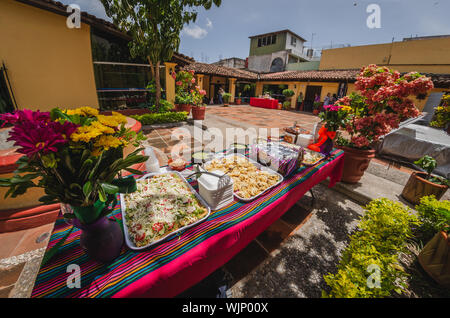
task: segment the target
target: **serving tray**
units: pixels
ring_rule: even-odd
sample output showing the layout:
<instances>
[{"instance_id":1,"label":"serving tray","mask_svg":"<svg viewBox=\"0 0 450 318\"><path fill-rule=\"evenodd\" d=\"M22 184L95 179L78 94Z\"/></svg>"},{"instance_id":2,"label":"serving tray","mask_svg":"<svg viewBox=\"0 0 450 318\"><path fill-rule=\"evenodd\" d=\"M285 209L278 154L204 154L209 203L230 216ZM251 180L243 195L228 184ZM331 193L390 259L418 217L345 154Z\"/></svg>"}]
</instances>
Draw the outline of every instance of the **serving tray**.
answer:
<instances>
[{"instance_id":1,"label":"serving tray","mask_svg":"<svg viewBox=\"0 0 450 318\"><path fill-rule=\"evenodd\" d=\"M211 210L210 208L200 195L196 192L185 178L179 172L175 171L167 171L169 172L154 173L150 173L145 175L137 180L137 181L150 178L154 176L173 174L178 175L181 179L189 188L198 200L200 204L207 209L207 215L203 218L191 224L185 226L175 231L168 234L164 237L152 242L145 246L141 247L137 247L134 243L130 238L129 234L128 225L125 217L126 215L126 206L124 198L125 194L120 194L121 206L121 211L123 223L124 233L126 245L131 249L135 251L140 251L144 250L161 243L171 238L177 234L202 222L206 220L210 216Z\"/></svg>"},{"instance_id":2,"label":"serving tray","mask_svg":"<svg viewBox=\"0 0 450 318\"><path fill-rule=\"evenodd\" d=\"M268 167L265 166L261 164L256 161L249 158L239 153L233 153L235 154L219 155L215 156L213 160L216 159L221 159L235 156L244 158L257 167L257 169L261 170L262 171L266 171L273 175L275 175L279 177L279 182L278 182L257 195L250 198L244 198L240 196L239 196L237 192L234 192L234 196L239 200L243 202L250 202L259 197L268 191L276 187L283 182L284 178L282 175ZM207 166L213 161L211 160L209 161L204 163L203 167L198 168L206 171L206 166Z\"/></svg>"},{"instance_id":3,"label":"serving tray","mask_svg":"<svg viewBox=\"0 0 450 318\"><path fill-rule=\"evenodd\" d=\"M321 161L326 157L324 154L310 150L310 149L305 148L305 153L308 152L316 154L320 156L321 158L312 163L305 163L303 160L302 164L307 167L311 167L315 165Z\"/></svg>"}]
</instances>

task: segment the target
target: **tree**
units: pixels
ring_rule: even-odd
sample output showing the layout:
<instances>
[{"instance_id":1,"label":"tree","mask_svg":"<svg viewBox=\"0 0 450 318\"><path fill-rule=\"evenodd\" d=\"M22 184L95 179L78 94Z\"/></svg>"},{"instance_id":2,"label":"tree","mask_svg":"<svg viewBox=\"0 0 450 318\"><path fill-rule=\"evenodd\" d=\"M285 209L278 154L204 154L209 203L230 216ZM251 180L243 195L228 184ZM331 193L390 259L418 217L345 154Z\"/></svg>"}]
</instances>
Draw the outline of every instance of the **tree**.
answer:
<instances>
[{"instance_id":1,"label":"tree","mask_svg":"<svg viewBox=\"0 0 450 318\"><path fill-rule=\"evenodd\" d=\"M160 69L161 62L170 61L174 52L178 50L180 42L180 34L185 24L196 21L198 12L194 10L200 6L208 10L214 5L221 6L221 0L101 0L107 15L112 19L114 24L133 38L129 45L132 57L138 56L148 59L151 69L152 75L156 83L156 104L158 107L161 96Z\"/></svg>"}]
</instances>

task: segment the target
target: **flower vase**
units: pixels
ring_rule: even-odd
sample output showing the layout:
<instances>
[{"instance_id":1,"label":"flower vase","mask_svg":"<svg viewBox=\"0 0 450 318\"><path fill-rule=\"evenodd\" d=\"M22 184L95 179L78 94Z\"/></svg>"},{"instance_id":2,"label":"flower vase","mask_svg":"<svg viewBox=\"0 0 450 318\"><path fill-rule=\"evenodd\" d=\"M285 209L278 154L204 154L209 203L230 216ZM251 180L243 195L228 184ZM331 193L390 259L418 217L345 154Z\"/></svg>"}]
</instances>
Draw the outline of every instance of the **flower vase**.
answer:
<instances>
[{"instance_id":1,"label":"flower vase","mask_svg":"<svg viewBox=\"0 0 450 318\"><path fill-rule=\"evenodd\" d=\"M124 242L123 232L119 224L114 220L109 220L106 216L102 216L102 212L106 204L98 200L94 205L85 207L75 207L71 206L68 208L66 204L64 211L73 213L74 217L67 222L78 228L82 231L80 238L80 244L82 248L88 255L92 259L100 262L107 263L112 261L119 256Z\"/></svg>"},{"instance_id":2,"label":"flower vase","mask_svg":"<svg viewBox=\"0 0 450 318\"><path fill-rule=\"evenodd\" d=\"M82 224L76 218L73 222L73 225L82 230L82 233L80 237L80 244L82 248L88 255L93 260L105 263L111 262L120 255L124 241L124 238L122 230L119 224L115 220L111 220L104 215L92 224Z\"/></svg>"}]
</instances>

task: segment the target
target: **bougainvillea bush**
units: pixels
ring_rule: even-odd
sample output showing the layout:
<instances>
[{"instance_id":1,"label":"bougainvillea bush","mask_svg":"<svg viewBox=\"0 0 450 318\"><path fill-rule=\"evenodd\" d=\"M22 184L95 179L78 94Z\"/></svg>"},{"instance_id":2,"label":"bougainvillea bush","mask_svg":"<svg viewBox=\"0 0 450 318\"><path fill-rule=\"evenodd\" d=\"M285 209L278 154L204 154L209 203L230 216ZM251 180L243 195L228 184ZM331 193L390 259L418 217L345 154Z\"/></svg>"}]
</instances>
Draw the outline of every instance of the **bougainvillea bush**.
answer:
<instances>
[{"instance_id":1,"label":"bougainvillea bush","mask_svg":"<svg viewBox=\"0 0 450 318\"><path fill-rule=\"evenodd\" d=\"M190 104L195 106L199 106L203 104L203 98L206 94L205 90L200 89L200 86L196 85L195 72L191 70L192 71L181 71L176 74L174 73L171 75L175 78L176 89L175 104Z\"/></svg>"},{"instance_id":2,"label":"bougainvillea bush","mask_svg":"<svg viewBox=\"0 0 450 318\"><path fill-rule=\"evenodd\" d=\"M354 148L368 148L372 143L377 141L383 136L392 130L398 128L400 123L406 119L416 117L420 114L419 110L415 107L414 102L408 97L428 93L434 86L431 79L416 72L408 73L402 76L399 72L390 69L386 67L380 67L376 65L370 65L362 69L356 81L355 86L358 92L345 97L337 101L335 105L346 106L350 107L347 117L342 126L350 136L347 140L347 145Z\"/></svg>"}]
</instances>

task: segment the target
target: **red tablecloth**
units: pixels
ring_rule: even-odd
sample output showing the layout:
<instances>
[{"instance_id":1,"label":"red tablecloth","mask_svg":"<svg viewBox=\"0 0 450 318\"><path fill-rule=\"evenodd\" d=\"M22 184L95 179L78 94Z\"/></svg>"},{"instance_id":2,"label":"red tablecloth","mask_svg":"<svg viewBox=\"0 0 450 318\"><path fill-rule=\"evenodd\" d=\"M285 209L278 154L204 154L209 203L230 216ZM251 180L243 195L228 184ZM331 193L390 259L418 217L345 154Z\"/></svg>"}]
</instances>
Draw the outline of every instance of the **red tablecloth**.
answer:
<instances>
[{"instance_id":1,"label":"red tablecloth","mask_svg":"<svg viewBox=\"0 0 450 318\"><path fill-rule=\"evenodd\" d=\"M199 282L227 262L287 211L310 189L330 176L330 187L341 179L344 159L343 151L335 150L329 158L310 168L303 167L294 175L286 179L278 186L252 202L246 203L236 201L221 210L213 211L208 219L178 236L152 249L139 253L124 248L121 255L111 264L102 264L90 260L80 247L79 241L80 231L74 230L62 246L58 254L40 270L31 297L173 297ZM67 278L72 273L66 271L69 264L78 264L81 270L81 288L68 289ZM48 248L54 246L72 228L60 218L56 223ZM115 215L120 217L120 208L117 207Z\"/></svg>"},{"instance_id":2,"label":"red tablecloth","mask_svg":"<svg viewBox=\"0 0 450 318\"><path fill-rule=\"evenodd\" d=\"M266 108L271 109L278 109L278 101L277 99L273 99L255 98L250 98L250 105L256 107Z\"/></svg>"}]
</instances>

